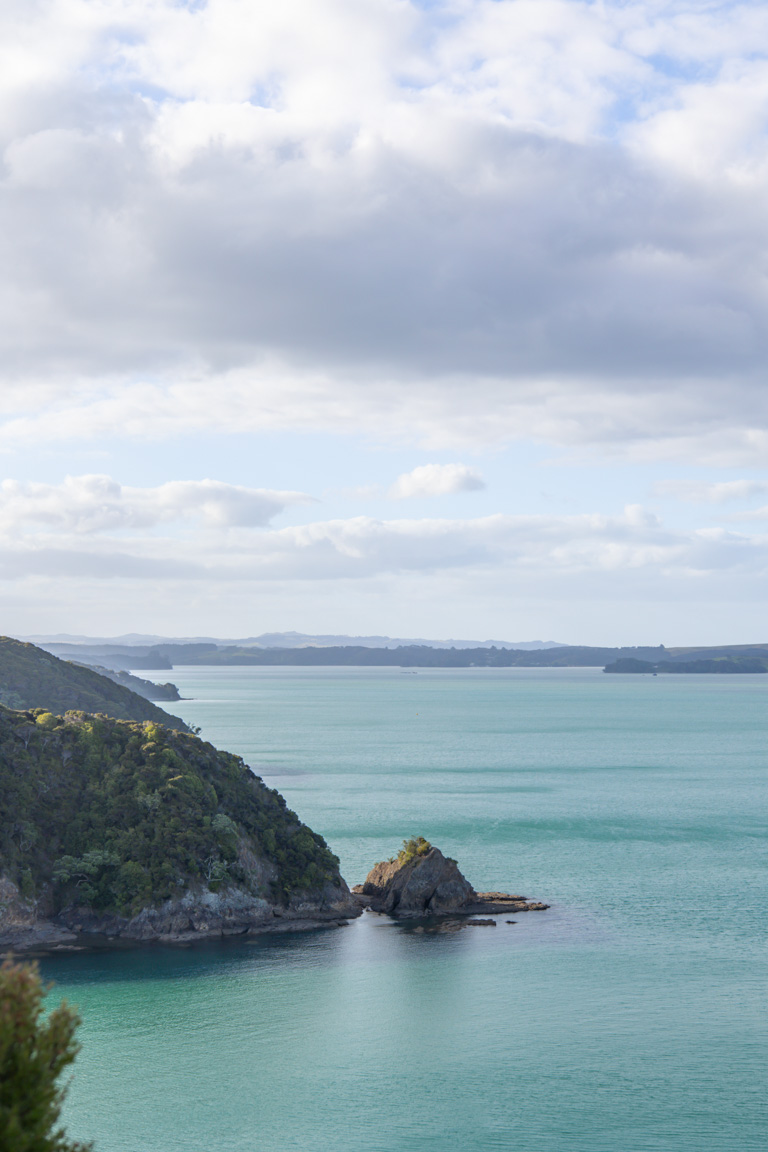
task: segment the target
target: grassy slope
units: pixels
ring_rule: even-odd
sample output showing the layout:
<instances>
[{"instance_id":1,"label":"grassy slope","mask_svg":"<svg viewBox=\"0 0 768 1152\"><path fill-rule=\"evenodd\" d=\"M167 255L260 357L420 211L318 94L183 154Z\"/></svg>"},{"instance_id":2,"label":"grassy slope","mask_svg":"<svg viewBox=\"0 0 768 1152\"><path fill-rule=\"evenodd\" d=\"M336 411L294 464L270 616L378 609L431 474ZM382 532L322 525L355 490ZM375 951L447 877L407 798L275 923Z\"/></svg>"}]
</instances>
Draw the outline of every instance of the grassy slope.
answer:
<instances>
[{"instance_id":1,"label":"grassy slope","mask_svg":"<svg viewBox=\"0 0 768 1152\"><path fill-rule=\"evenodd\" d=\"M150 720L186 731L185 723L129 689L110 680L87 668L63 661L35 646L6 637L0 637L0 704L16 709L43 708L58 714L74 709L104 714L120 719L141 721Z\"/></svg>"},{"instance_id":2,"label":"grassy slope","mask_svg":"<svg viewBox=\"0 0 768 1152\"><path fill-rule=\"evenodd\" d=\"M253 893L286 901L294 891L313 891L339 879L338 862L321 838L300 822L277 792L266 787L237 756L219 751L197 737L148 723L140 724L73 712L61 718L39 710L24 712L0 708L0 871L20 886L23 895L41 897L53 912L74 903L127 914L183 893L190 882L205 882L214 890L224 881L233 881L254 891L253 873L241 867L243 845L272 865L275 877L270 890Z\"/></svg>"}]
</instances>

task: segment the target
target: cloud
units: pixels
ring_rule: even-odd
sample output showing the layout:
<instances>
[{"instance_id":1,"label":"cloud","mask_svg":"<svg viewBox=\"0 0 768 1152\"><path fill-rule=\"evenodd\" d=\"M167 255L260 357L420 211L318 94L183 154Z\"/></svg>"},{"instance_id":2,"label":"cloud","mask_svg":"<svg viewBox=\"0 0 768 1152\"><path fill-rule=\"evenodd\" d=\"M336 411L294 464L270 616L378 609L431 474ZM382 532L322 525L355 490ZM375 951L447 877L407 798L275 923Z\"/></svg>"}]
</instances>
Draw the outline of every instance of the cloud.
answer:
<instances>
[{"instance_id":1,"label":"cloud","mask_svg":"<svg viewBox=\"0 0 768 1152\"><path fill-rule=\"evenodd\" d=\"M417 467L410 472L400 475L389 490L388 495L396 499L406 499L446 495L464 492L481 490L486 487L485 482L477 470L462 464L450 464L444 465L430 464Z\"/></svg>"},{"instance_id":2,"label":"cloud","mask_svg":"<svg viewBox=\"0 0 768 1152\"><path fill-rule=\"evenodd\" d=\"M5 580L46 577L196 582L211 589L234 582L365 582L411 575L434 577L463 571L468 579L503 575L535 585L574 579L699 583L725 573L756 577L768 567L768 539L714 528L685 532L668 531L656 517L639 506L628 506L620 516L589 514L567 516L499 514L472 519L376 519L364 516L254 531L266 516L261 493L219 485L209 533L173 534L172 518L211 514L211 484L161 486L156 489L124 489L102 477L87 477L56 490L41 491L42 486L29 486L21 499L13 489L0 517L3 533L1 574Z\"/></svg>"},{"instance_id":3,"label":"cloud","mask_svg":"<svg viewBox=\"0 0 768 1152\"><path fill-rule=\"evenodd\" d=\"M44 528L51 532L83 535L151 529L177 521L192 520L210 528L261 527L290 505L309 502L311 498L301 493L251 489L212 480L192 481L172 481L153 488L124 487L107 475L87 475L67 478L62 484L22 483L7 479L0 484L0 530L13 535L31 526Z\"/></svg>"},{"instance_id":4,"label":"cloud","mask_svg":"<svg viewBox=\"0 0 768 1152\"><path fill-rule=\"evenodd\" d=\"M768 441L768 399L763 383L768 337L763 271L768 243L764 206L768 183L764 127L768 14L749 2L692 8L686 3L475 0L425 6L403 0L285 0L279 6L236 0L189 6L172 0L63 0L40 4L10 2L0 15L0 269L1 416L5 446L110 434L166 437L211 427L228 432L275 427L357 429L438 446L491 443L522 436L611 451L627 445L637 457L693 455L719 462L759 461Z\"/></svg>"},{"instance_id":5,"label":"cloud","mask_svg":"<svg viewBox=\"0 0 768 1152\"><path fill-rule=\"evenodd\" d=\"M711 483L683 480L662 481L654 485L653 493L662 496L671 496L684 501L698 503L721 503L738 500L743 500L768 493L768 482L741 479L730 481Z\"/></svg>"}]
</instances>

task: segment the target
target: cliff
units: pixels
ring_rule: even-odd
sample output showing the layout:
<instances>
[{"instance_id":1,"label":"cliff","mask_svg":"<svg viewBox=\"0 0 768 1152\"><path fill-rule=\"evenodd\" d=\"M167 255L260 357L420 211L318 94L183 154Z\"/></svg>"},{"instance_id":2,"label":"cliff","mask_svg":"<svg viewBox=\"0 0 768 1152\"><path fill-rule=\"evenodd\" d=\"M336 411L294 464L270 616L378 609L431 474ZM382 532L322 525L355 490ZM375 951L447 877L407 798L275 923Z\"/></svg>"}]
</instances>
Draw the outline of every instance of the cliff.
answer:
<instances>
[{"instance_id":1,"label":"cliff","mask_svg":"<svg viewBox=\"0 0 768 1152\"><path fill-rule=\"evenodd\" d=\"M62 660L35 646L6 637L0 637L0 704L16 709L43 708L59 715L69 710L81 710L93 713L102 713L118 719L141 721L148 720L187 731L184 721L168 713L140 695L87 667Z\"/></svg>"},{"instance_id":2,"label":"cliff","mask_svg":"<svg viewBox=\"0 0 768 1152\"><path fill-rule=\"evenodd\" d=\"M13 711L0 706L0 945L15 949L59 944L92 933L137 940L184 940L204 936L303 928L359 915L360 910L339 873L338 862L321 837L299 821L279 793L265 786L237 756L219 751L195 736L150 723L141 724L70 711L61 718L43 710Z\"/></svg>"}]
</instances>

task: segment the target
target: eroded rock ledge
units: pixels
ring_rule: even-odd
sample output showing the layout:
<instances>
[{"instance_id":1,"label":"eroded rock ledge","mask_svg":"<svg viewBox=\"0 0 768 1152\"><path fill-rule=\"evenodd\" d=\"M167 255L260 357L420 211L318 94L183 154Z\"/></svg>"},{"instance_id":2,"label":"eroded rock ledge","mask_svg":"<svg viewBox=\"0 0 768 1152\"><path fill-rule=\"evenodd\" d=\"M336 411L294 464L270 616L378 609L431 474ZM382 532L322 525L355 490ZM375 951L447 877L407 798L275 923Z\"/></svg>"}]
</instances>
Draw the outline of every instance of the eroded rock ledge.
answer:
<instances>
[{"instance_id":1,"label":"eroded rock ledge","mask_svg":"<svg viewBox=\"0 0 768 1152\"><path fill-rule=\"evenodd\" d=\"M322 892L296 896L285 905L278 905L234 887L227 887L215 893L203 888L188 891L179 899L167 901L157 907L146 907L133 917L97 912L88 907L70 906L54 916L42 914L38 901L25 899L7 878L0 877L0 952L55 951L101 943L165 943L182 944L208 939L301 931L338 926L361 914L360 904L352 897L343 881L336 885L328 884Z\"/></svg>"},{"instance_id":2,"label":"eroded rock ledge","mask_svg":"<svg viewBox=\"0 0 768 1152\"><path fill-rule=\"evenodd\" d=\"M352 892L363 907L399 918L427 917L432 916L518 913L548 909L548 904L529 901L526 897L499 892L477 892L461 872L456 861L445 857L440 850L420 837L406 842L398 857L375 865L363 884L353 887Z\"/></svg>"}]
</instances>

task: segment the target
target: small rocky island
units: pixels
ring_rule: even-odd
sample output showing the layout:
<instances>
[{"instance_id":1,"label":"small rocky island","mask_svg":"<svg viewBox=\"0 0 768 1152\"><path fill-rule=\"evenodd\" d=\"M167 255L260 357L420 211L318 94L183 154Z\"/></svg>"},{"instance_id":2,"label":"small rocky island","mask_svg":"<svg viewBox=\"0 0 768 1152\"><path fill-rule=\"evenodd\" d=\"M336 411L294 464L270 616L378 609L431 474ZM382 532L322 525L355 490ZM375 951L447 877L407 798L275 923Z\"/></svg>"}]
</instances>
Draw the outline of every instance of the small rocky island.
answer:
<instances>
[{"instance_id":1,"label":"small rocky island","mask_svg":"<svg viewBox=\"0 0 768 1152\"><path fill-rule=\"evenodd\" d=\"M363 907L398 918L415 918L465 915L517 913L548 909L548 905L538 902L531 902L523 896L497 892L477 892L461 872L456 861L447 857L422 836L403 841L403 847L398 856L375 865L363 884L355 886L351 891Z\"/></svg>"}]
</instances>

